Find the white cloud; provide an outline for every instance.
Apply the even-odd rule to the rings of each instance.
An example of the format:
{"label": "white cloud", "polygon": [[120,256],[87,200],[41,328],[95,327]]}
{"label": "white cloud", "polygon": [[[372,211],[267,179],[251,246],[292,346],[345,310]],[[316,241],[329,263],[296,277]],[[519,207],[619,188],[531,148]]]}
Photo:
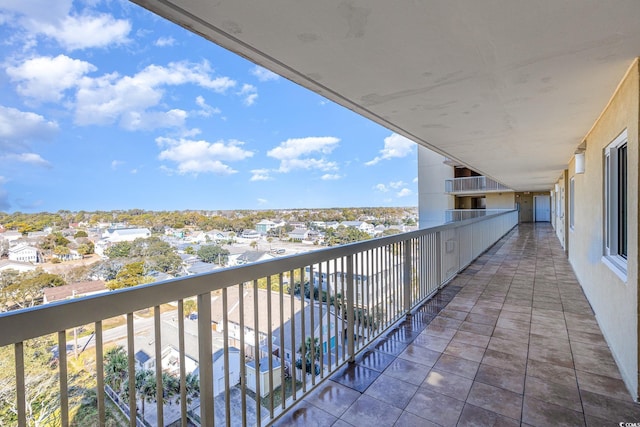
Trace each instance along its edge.
{"label": "white cloud", "polygon": [[164,148],[159,155],[159,160],[168,160],[177,163],[177,173],[182,174],[214,173],[224,175],[232,174],[238,172],[224,162],[240,161],[253,156],[253,152],[242,149],[243,142],[235,140],[226,141],[219,141],[212,143],[202,140],[172,139],[170,138],[160,137],[155,140],[161,148]]}
{"label": "white cloud", "polygon": [[413,183],[417,183],[419,182],[419,178],[417,177],[415,177],[412,181]]}
{"label": "white cloud", "polygon": [[337,170],[337,164],[326,160],[324,156],[330,154],[338,145],[340,139],[333,137],[308,137],[304,138],[299,138],[289,139],[283,142],[278,146],[268,151],[267,156],[280,160],[279,172],[287,172],[297,169],[317,169],[325,171]]}
{"label": "white cloud", "polygon": [[198,115],[204,117],[209,117],[215,114],[220,114],[221,110],[217,108],[211,106],[206,103],[205,99],[201,96],[196,96],[196,103],[201,109],[195,112]]}
{"label": "white cloud", "polygon": [[365,165],[370,166],[374,165],[383,160],[388,160],[388,159],[405,157],[412,153],[414,149],[415,143],[404,137],[398,134],[394,133],[384,139],[384,148],[380,151],[380,155],[370,161],[365,163]]}
{"label": "white cloud", "polygon": [[116,73],[106,74],[97,78],[84,77],[80,82],[76,98],[76,109],[75,122],[80,125],[100,124],[105,125],[116,123],[127,129],[150,129],[158,127],[182,126],[187,115],[186,111],[175,109],[162,112],[147,112],[146,110],[160,104],[164,94],[162,87],[187,84],[195,84],[221,94],[237,83],[227,77],[211,77],[212,70],[206,61],[199,64],[180,62],[171,63],[167,66],[151,65],[133,76],[120,76]]}
{"label": "white cloud", "polygon": [[129,172],[132,174],[136,174],[138,173],[138,169],[136,168],[133,169]]}
{"label": "white cloud", "polygon": [[243,102],[246,106],[250,106],[254,104],[258,97],[257,90],[255,86],[248,84],[244,84],[241,90],[236,94],[239,96],[244,97]]}
{"label": "white cloud", "polygon": [[389,190],[385,184],[380,183],[381,184],[374,185],[376,186],[372,187],[378,191],[383,192],[388,192]]}
{"label": "white cloud", "polygon": [[257,201],[259,205],[263,205],[268,203],[268,200],[263,198],[258,198]]}
{"label": "white cloud", "polygon": [[154,44],[159,47],[174,46],[176,42],[175,38],[168,36],[170,37],[161,37],[156,40]]}
{"label": "white cloud", "polygon": [[18,82],[17,91],[22,95],[40,101],[48,101],[53,102],[62,100],[64,90],[75,87],[84,75],[97,70],[95,66],[87,62],[71,58],[64,55],[59,55],[54,58],[46,56],[29,59],[17,66],[10,66],[5,69],[12,81]]}
{"label": "white cloud", "polygon": [[410,189],[406,188],[404,188],[397,193],[396,194],[397,197],[404,197],[412,195],[413,193]]}
{"label": "white cloud", "polygon": [[125,164],[125,162],[123,161],[117,160],[113,160],[111,163],[111,168],[114,170],[118,169],[121,165]]}
{"label": "white cloud", "polygon": [[54,1],[48,0],[3,0],[0,9],[11,12],[21,17],[27,25],[30,22],[34,23],[53,22],[64,19],[70,12],[72,5],[72,0],[58,0]]}
{"label": "white cloud", "polygon": [[268,169],[253,169],[255,170],[251,170],[252,176],[250,180],[251,181],[265,181],[273,179],[270,175],[270,170]]}
{"label": "white cloud", "polygon": [[280,77],[275,73],[271,72],[271,71],[257,65],[251,70],[251,74],[255,76],[259,81],[263,82],[276,80]]}
{"label": "white cloud", "polygon": [[87,15],[73,16],[68,16],[58,23],[52,24],[41,23],[37,28],[33,27],[32,29],[44,34],[55,39],[60,45],[71,51],[72,50],[99,47],[106,47],[113,44],[123,44],[129,41],[127,37],[131,29],[131,23],[125,20],[115,19],[111,16],[106,14],[91,16]]}
{"label": "white cloud", "polygon": [[43,116],[30,112],[24,112],[14,108],[6,107],[0,105],[0,151],[16,151],[17,148],[25,148],[28,141],[51,139],[58,132],[58,126],[56,122],[46,120]]}
{"label": "white cloud", "polygon": [[338,180],[342,178],[342,176],[338,174],[325,174],[320,178],[323,180]]}
{"label": "white cloud", "polygon": [[33,153],[22,153],[20,154],[9,154],[5,156],[6,159],[17,162],[24,163],[40,167],[51,168],[52,166],[48,161],[42,158],[39,154]]}
{"label": "white cloud", "polygon": [[389,185],[390,188],[397,189],[405,185],[407,185],[402,181],[397,181],[393,182],[390,182]]}

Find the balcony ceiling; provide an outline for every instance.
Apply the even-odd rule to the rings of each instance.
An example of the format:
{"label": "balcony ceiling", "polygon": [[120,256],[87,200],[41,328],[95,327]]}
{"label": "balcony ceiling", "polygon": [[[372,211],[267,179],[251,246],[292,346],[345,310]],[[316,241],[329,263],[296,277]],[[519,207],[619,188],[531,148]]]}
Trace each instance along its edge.
{"label": "balcony ceiling", "polygon": [[[634,58],[640,54],[640,0],[542,0],[538,1],[488,0],[417,1],[359,0],[332,1],[286,0],[253,1],[241,0],[133,0],[140,5],[207,38],[414,141],[458,161],[517,190],[549,190],[609,100]],[[372,141],[371,151],[379,150],[379,141]]]}

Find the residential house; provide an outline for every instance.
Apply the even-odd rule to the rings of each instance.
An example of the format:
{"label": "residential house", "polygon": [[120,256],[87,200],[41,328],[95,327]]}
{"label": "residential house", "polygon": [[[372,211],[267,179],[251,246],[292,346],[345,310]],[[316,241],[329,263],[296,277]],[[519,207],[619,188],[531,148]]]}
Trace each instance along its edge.
{"label": "residential house", "polygon": [[[345,336],[343,329],[345,325],[341,317],[335,311],[333,307],[313,301],[313,304],[307,304],[304,310],[298,310],[295,314],[295,319],[285,322],[282,327],[274,330],[271,336],[273,352],[277,355],[290,367],[295,364],[296,360],[304,356],[299,350],[308,337],[317,338],[321,350],[323,363],[327,365],[331,359],[333,364],[336,362],[335,353],[342,355]],[[297,325],[294,329],[294,341],[292,341],[292,325]],[[263,351],[267,347],[263,345]]]}
{"label": "residential house", "polygon": [[68,254],[52,254],[52,257],[58,259],[62,261],[67,261],[78,260],[83,259],[83,256],[76,251],[78,250],[70,249]]}
{"label": "residential house", "polygon": [[11,242],[21,239],[24,236],[19,231],[11,230],[7,230],[0,234],[0,238],[1,238],[6,241]]}
{"label": "residential house", "polygon": [[371,224],[364,221],[344,221],[339,224],[346,227],[356,228],[360,231],[372,234],[374,230],[374,226]]}
{"label": "residential house", "polygon": [[278,225],[274,222],[269,220],[264,219],[257,223],[255,228],[257,232],[263,235],[267,234],[270,230],[275,228]]}
{"label": "residential house", "polygon": [[16,261],[5,259],[0,260],[0,272],[8,270],[14,270],[20,273],[36,270],[36,266],[29,262]]}
{"label": "residential house", "polygon": [[42,257],[40,252],[38,248],[24,244],[19,244],[9,249],[8,259],[14,261],[28,262],[33,263],[37,263],[42,261]]}
{"label": "residential house", "polygon": [[239,254],[235,254],[229,255],[229,259],[228,261],[229,265],[242,265],[261,261],[265,261],[274,259],[274,255],[270,252],[264,251],[249,250]]}
{"label": "residential house", "polygon": [[309,239],[310,231],[306,229],[298,228],[297,228],[292,231],[288,233],[289,240],[292,241],[297,242],[301,242]]}
{"label": "residential house", "polygon": [[[281,371],[282,367],[280,361],[274,358],[270,367],[269,365],[269,357],[265,357],[260,359],[258,364],[260,381],[259,382],[260,386],[259,395],[263,397],[267,396],[271,389],[270,377],[273,377],[273,390],[274,390],[281,385]],[[255,360],[252,360],[246,363],[246,386],[255,393],[258,394],[256,387],[256,377],[257,373]]]}
{"label": "residential house", "polygon": [[[214,396],[219,394],[225,391],[225,377],[228,378],[230,387],[237,385],[240,381],[240,349],[233,347],[228,347],[229,367],[224,366],[224,349],[219,349],[212,354],[214,386]],[[194,370],[195,375],[199,376],[199,367]]]}
{"label": "residential house", "polygon": [[259,239],[260,239],[261,235],[258,231],[250,229],[246,229],[248,230],[243,230],[243,231],[240,236],[239,235],[240,240],[251,241],[255,241]]}
{"label": "residential house", "polygon": [[62,286],[46,288],[44,290],[44,295],[43,304],[51,303],[73,298],[77,298],[104,293],[109,291],[105,286],[105,282],[101,280],[96,280],[92,281],[86,281],[78,282]]}
{"label": "residential house", "polygon": [[115,243],[127,241],[132,241],[139,238],[143,238],[142,239],[151,237],[151,231],[147,228],[112,228],[108,229],[104,232],[102,237],[112,243]]}

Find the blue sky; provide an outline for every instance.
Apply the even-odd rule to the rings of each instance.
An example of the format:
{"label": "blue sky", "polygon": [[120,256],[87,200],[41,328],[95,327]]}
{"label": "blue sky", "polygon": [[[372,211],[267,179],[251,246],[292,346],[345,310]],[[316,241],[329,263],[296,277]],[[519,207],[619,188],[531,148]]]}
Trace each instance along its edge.
{"label": "blue sky", "polygon": [[153,210],[214,209],[263,209],[368,206],[417,206],[417,146],[408,140],[164,20],[131,3],[119,0],[2,0],[0,8],[0,212],[32,212],[66,210],[105,210],[139,208]]}

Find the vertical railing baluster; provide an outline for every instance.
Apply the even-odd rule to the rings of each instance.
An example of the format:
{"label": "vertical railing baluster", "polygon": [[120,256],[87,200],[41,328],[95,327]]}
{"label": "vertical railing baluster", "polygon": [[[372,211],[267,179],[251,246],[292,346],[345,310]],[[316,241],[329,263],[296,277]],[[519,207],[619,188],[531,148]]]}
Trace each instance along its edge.
{"label": "vertical railing baluster", "polygon": [[258,292],[258,282],[256,278],[253,282],[253,287],[254,305],[253,309],[254,325],[254,350],[256,394],[256,416],[257,424],[261,426],[262,420],[261,411],[260,374],[261,371],[260,366],[259,332],[259,323],[258,315],[259,311],[258,300],[259,297]]}
{"label": "vertical railing baluster", "polygon": [[406,240],[403,242],[404,248],[403,277],[404,314],[409,314],[411,310],[412,295],[411,282],[411,271],[412,267],[411,260],[411,240]]}
{"label": "vertical railing baluster", "polygon": [[197,321],[198,327],[199,351],[199,369],[200,391],[200,409],[201,425],[213,426],[215,417],[214,408],[213,363],[211,320],[211,296],[210,291],[197,296],[198,317]]}
{"label": "vertical railing baluster", "polygon": [[24,354],[24,342],[19,342],[14,345],[16,380],[16,399],[18,427],[27,427],[26,416],[26,398],[25,377]]}
{"label": "vertical railing baluster", "polygon": [[[319,278],[318,293],[318,305],[319,309],[318,318],[318,325],[320,329],[319,335],[320,349],[320,353],[319,357],[320,361],[320,374],[322,379],[324,376],[324,339],[325,335],[323,329],[323,285],[324,285],[322,273],[322,261],[318,265],[318,274]],[[325,297],[326,299],[326,292]],[[315,367],[314,370],[315,373]]]}
{"label": "vertical railing baluster", "polygon": [[100,320],[94,323],[95,336],[96,368],[96,381],[97,389],[96,393],[97,399],[98,424],[100,427],[104,427],[106,423],[105,393],[104,376],[104,355],[103,342],[102,321]]}
{"label": "vertical railing baluster", "polygon": [[[222,291],[223,319],[223,346],[224,378],[224,383],[225,387],[224,391],[225,397],[225,421],[227,427],[231,427],[230,384],[230,373],[231,371],[229,363],[229,330],[228,307],[228,296],[227,294],[228,288],[224,287]],[[240,361],[240,363],[244,363],[244,361]]]}
{"label": "vertical railing baluster", "polygon": [[442,231],[438,231],[434,234],[436,234],[436,250],[435,252],[436,258],[435,262],[436,266],[436,274],[437,288],[441,288],[443,284],[443,265],[442,267],[443,259],[443,253],[444,249],[443,246]]}
{"label": "vertical railing baluster", "polygon": [[[332,306],[331,299],[332,295],[331,288],[331,272],[330,261],[327,261],[325,265],[326,275],[326,289],[325,293],[326,307],[326,315],[327,319],[326,323],[327,337],[327,363],[328,371],[331,372],[332,370],[332,352],[331,341],[333,337],[332,332],[331,324],[332,312],[331,308]],[[334,344],[336,339],[334,337]]]}
{"label": "vertical railing baluster", "polygon": [[[295,288],[295,270],[290,270],[290,277],[289,281],[292,288],[290,303],[291,315],[290,326],[290,336],[291,340],[290,351],[290,372],[293,379],[292,382],[292,397],[294,401],[297,400],[297,376],[295,358],[296,358],[295,341],[295,331],[296,327],[295,323],[295,300],[293,291]],[[301,300],[304,301],[304,285],[302,277],[300,281]]]}
{"label": "vertical railing baluster", "polygon": [[[306,378],[307,371],[306,370],[306,340],[305,303],[304,282],[305,278],[303,268],[300,268],[301,282],[301,314],[300,318],[301,322],[300,329],[301,327],[301,340],[300,345],[301,361],[302,383],[302,390],[304,394],[307,391]],[[310,275],[309,282],[309,288],[311,292],[313,279],[312,275]],[[293,348],[292,346],[292,351],[296,352],[295,342]],[[310,273],[312,273],[311,266],[310,268]]]}
{"label": "vertical railing baluster", "polygon": [[240,283],[238,286],[238,290],[239,294],[238,299],[239,314],[240,318],[239,322],[240,342],[240,367],[241,391],[242,426],[247,426],[247,406],[246,397],[247,385],[246,362],[245,326],[244,294],[245,283]]}
{"label": "vertical railing baluster", "polygon": [[136,395],[135,372],[135,365],[134,320],[133,313],[127,313],[127,339],[128,375],[129,407],[129,422],[131,427],[136,427],[137,423],[137,406]]}
{"label": "vertical railing baluster", "polygon": [[181,298],[177,303],[178,309],[178,343],[179,361],[180,383],[180,403],[181,425],[186,426],[187,424],[187,395],[186,372],[185,343],[184,312],[184,302]]}
{"label": "vertical railing baluster", "polygon": [[[314,267],[312,264],[310,267],[310,316],[309,320],[310,324],[310,348],[306,351],[310,351],[311,363],[311,381],[312,387],[315,386],[316,380],[315,357],[315,299],[316,287],[314,272]],[[303,338],[306,344],[306,338],[304,335]],[[306,358],[305,363],[306,365]]]}
{"label": "vertical railing baluster", "polygon": [[59,358],[58,362],[59,376],[60,406],[61,426],[65,427],[69,425],[69,410],[68,387],[67,351],[66,336],[66,331],[58,331],[58,352]]}
{"label": "vertical railing baluster", "polygon": [[155,356],[156,393],[156,405],[157,425],[162,426],[164,425],[163,409],[164,409],[164,387],[162,375],[162,348],[160,306],[156,305],[154,308],[154,322]]}
{"label": "vertical railing baluster", "polygon": [[354,285],[354,268],[353,264],[354,262],[353,255],[347,255],[347,273],[346,280],[347,290],[346,295],[348,327],[347,348],[348,359],[351,363],[355,361],[355,341],[354,343],[356,329],[354,313],[355,294]]}
{"label": "vertical railing baluster", "polygon": [[[280,347],[278,351],[279,356],[280,368],[281,400],[281,408],[285,410],[286,404],[285,406],[286,395],[285,393],[286,389],[285,366],[284,343],[285,343],[284,339],[285,335],[284,326],[284,281],[283,274],[282,272],[278,274],[279,286],[279,305],[280,309],[279,328],[279,335]],[[290,291],[291,300],[293,296]]]}
{"label": "vertical railing baluster", "polygon": [[274,414],[274,406],[273,383],[273,362],[272,333],[272,311],[273,307],[272,302],[272,294],[271,289],[272,285],[271,280],[271,276],[267,276],[267,309],[266,307],[267,314],[267,341],[268,361],[269,373],[268,371],[269,385],[269,403],[270,417],[273,418]]}

